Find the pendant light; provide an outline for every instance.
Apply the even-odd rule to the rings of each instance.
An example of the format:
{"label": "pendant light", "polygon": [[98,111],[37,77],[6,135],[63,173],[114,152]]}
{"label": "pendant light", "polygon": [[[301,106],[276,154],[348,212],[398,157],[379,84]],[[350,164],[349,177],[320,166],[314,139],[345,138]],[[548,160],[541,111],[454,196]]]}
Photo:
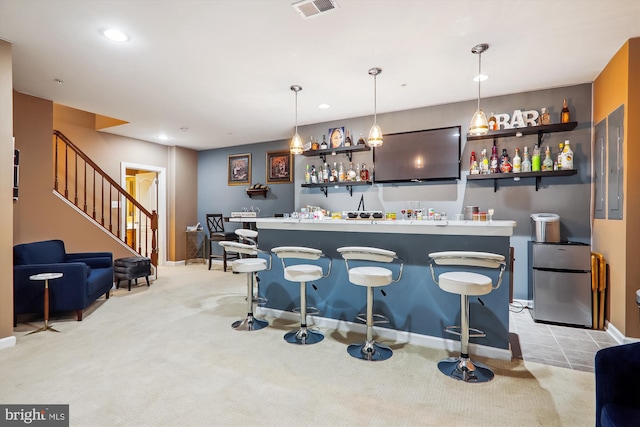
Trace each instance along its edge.
{"label": "pendant light", "polygon": [[478,100],[477,109],[470,122],[469,134],[474,136],[487,134],[489,127],[487,117],[480,107],[481,65],[481,55],[489,48],[489,44],[478,44],[471,49],[471,52],[478,55],[479,61],[478,84]]}
{"label": "pendant light", "polygon": [[382,71],[380,68],[376,67],[368,70],[368,74],[374,76],[374,123],[369,133],[367,144],[370,147],[380,147],[383,143],[383,135],[382,131],[380,127],[377,123],[377,105],[376,78]]}
{"label": "pendant light", "polygon": [[302,139],[298,133],[298,119],[297,114],[298,110],[297,101],[298,92],[302,90],[302,87],[298,85],[293,85],[289,88],[295,92],[295,134],[292,139],[290,145],[290,153],[295,155],[296,154],[302,154],[304,150],[303,143]]}

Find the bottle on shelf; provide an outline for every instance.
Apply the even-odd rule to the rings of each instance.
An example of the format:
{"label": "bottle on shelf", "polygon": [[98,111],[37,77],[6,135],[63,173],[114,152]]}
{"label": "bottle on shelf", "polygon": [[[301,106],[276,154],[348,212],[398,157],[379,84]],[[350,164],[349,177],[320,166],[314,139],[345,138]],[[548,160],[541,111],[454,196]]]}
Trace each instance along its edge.
{"label": "bottle on shelf", "polygon": [[489,169],[490,173],[499,173],[499,160],[497,152],[497,147],[494,142],[494,144],[492,147],[492,154],[489,163]]}
{"label": "bottle on shelf", "polygon": [[494,114],[494,112],[491,112],[489,119],[488,117],[489,130],[498,130],[498,127],[496,118]]}
{"label": "bottle on shelf", "polygon": [[500,161],[499,169],[501,173],[510,173],[512,170],[512,164],[511,162],[506,148],[503,148],[501,156]]}
{"label": "bottle on shelf", "polygon": [[530,169],[534,172],[538,172],[541,171],[541,157],[540,148],[536,143],[533,148],[532,158],[531,161],[532,165],[532,169]]}
{"label": "bottle on shelf", "polygon": [[310,165],[308,164],[307,163],[304,178],[304,183],[306,184],[311,184]]}
{"label": "bottle on shelf", "polygon": [[362,133],[360,133],[359,140],[358,138],[357,145],[365,145],[365,141]]}
{"label": "bottle on shelf", "polygon": [[346,181],[345,170],[342,162],[339,163],[338,174],[338,182],[342,182]]}
{"label": "bottle on shelf", "polygon": [[316,139],[312,137],[310,137],[311,146],[311,150],[317,150],[319,149],[319,145]]}
{"label": "bottle on shelf", "polygon": [[359,163],[356,163],[356,181],[362,181],[361,172],[361,168]]}
{"label": "bottle on shelf", "polygon": [[366,164],[362,163],[361,170],[361,180],[367,182],[369,181],[369,172],[366,166]]}
{"label": "bottle on shelf", "polygon": [[346,136],[344,144],[345,147],[350,147],[352,145],[352,141],[351,139],[349,130],[346,131]]}
{"label": "bottle on shelf", "polygon": [[324,166],[322,172],[322,181],[325,183],[329,182],[329,177],[330,173],[328,164],[325,161]]}
{"label": "bottle on shelf", "polygon": [[329,182],[337,182],[337,164],[335,161],[332,168],[331,167],[329,178]]}
{"label": "bottle on shelf", "polygon": [[561,123],[569,123],[570,121],[570,113],[567,102],[567,99],[563,99],[563,107],[561,111]]}
{"label": "bottle on shelf", "polygon": [[569,140],[565,140],[562,155],[562,159],[561,166],[562,170],[571,170],[574,168],[573,165],[573,152],[571,149]]}
{"label": "bottle on shelf", "polygon": [[487,157],[487,153],[486,149],[482,149],[481,153],[480,170],[481,174],[488,174],[490,173],[489,168],[489,160]]}
{"label": "bottle on shelf", "polygon": [[471,152],[470,160],[470,164],[469,168],[470,174],[479,174],[480,172],[479,166],[477,161],[476,156],[474,151]]}
{"label": "bottle on shelf", "polygon": [[312,165],[311,168],[310,172],[310,176],[311,184],[316,184],[318,183],[316,170],[314,165]]}
{"label": "bottle on shelf", "polygon": [[547,110],[546,107],[542,107],[540,115],[538,121],[540,125],[550,125],[551,123],[550,115]]}
{"label": "bottle on shelf", "polygon": [[353,166],[353,162],[350,162],[349,164],[349,168],[347,172],[347,181],[356,181],[356,171],[355,171]]}
{"label": "bottle on shelf", "polygon": [[562,170],[562,155],[564,146],[563,142],[559,143],[559,151],[558,151],[556,163],[557,163],[557,170]]}
{"label": "bottle on shelf", "polygon": [[323,150],[328,148],[326,141],[326,135],[323,134],[323,138],[322,142],[320,146],[320,149],[324,149]]}
{"label": "bottle on shelf", "polygon": [[520,156],[519,149],[520,148],[515,148],[515,153],[513,159],[512,166],[513,164],[513,172],[516,173],[520,173],[522,169],[522,160]]}
{"label": "bottle on shelf", "polygon": [[523,172],[531,172],[532,170],[532,165],[529,154],[528,147],[526,146],[524,147],[523,158],[521,168],[522,173]]}
{"label": "bottle on shelf", "polygon": [[545,157],[543,163],[542,161],[542,166],[541,170],[544,171],[552,171],[553,169],[553,161],[551,157],[551,153],[550,148],[551,147],[547,146],[545,152]]}

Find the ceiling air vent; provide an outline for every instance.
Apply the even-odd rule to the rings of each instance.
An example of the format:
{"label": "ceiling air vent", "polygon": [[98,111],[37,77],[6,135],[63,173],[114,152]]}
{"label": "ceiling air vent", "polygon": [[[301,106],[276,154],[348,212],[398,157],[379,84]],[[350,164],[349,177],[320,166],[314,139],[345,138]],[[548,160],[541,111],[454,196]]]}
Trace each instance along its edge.
{"label": "ceiling air vent", "polygon": [[305,19],[307,19],[335,9],[338,7],[337,3],[333,0],[303,0],[292,5],[297,12]]}

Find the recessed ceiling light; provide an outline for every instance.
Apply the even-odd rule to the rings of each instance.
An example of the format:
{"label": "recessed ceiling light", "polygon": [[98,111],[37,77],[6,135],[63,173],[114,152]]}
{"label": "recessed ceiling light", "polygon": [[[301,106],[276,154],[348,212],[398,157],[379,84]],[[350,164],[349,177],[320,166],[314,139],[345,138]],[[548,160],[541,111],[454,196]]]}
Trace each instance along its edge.
{"label": "recessed ceiling light", "polygon": [[103,35],[110,40],[120,42],[128,41],[130,39],[129,38],[126,34],[119,30],[114,28],[104,30]]}
{"label": "recessed ceiling light", "polygon": [[168,136],[164,134],[160,134],[159,136],[158,134],[158,139],[163,141],[167,141],[169,138]]}
{"label": "recessed ceiling light", "polygon": [[319,103],[318,108],[322,109],[326,109],[330,108],[330,105],[325,103],[321,104],[320,105]]}
{"label": "recessed ceiling light", "polygon": [[482,74],[475,76],[473,79],[474,83],[475,82],[481,81],[480,82],[487,80],[489,77],[489,76],[484,74]]}
{"label": "recessed ceiling light", "polygon": [[187,127],[182,127],[179,129],[183,132],[186,132],[190,129]]}

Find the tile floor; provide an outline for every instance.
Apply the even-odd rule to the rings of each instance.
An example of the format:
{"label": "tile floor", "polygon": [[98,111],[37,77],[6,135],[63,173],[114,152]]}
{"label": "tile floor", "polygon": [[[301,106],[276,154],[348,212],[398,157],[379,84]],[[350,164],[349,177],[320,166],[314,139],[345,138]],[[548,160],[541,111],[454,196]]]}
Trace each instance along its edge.
{"label": "tile floor", "polygon": [[510,341],[514,358],[520,358],[526,361],[530,361],[572,369],[593,372],[593,364],[595,353],[601,348],[617,345],[616,341],[605,331],[588,329],[535,322],[527,308],[515,303],[510,305]]}

